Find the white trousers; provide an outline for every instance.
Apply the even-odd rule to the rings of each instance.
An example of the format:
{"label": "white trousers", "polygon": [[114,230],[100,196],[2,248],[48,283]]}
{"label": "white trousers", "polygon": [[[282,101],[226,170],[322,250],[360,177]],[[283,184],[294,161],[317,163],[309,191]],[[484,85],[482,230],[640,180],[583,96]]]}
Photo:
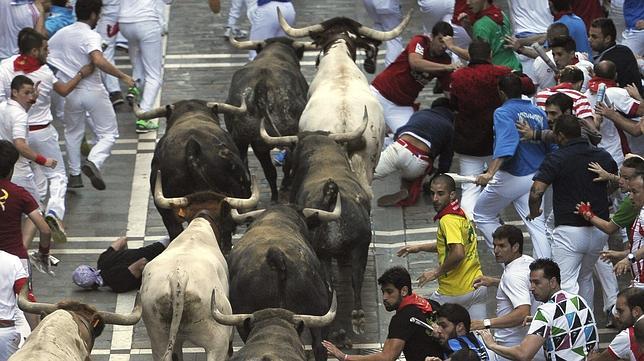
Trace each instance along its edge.
{"label": "white trousers", "polygon": [[383,113],[386,124],[390,131],[395,134],[398,128],[406,124],[415,111],[412,106],[401,106],[392,102],[380,94],[376,88],[370,85],[370,88],[380,103],[383,108]]}
{"label": "white trousers", "polygon": [[144,89],[140,106],[143,111],[151,110],[161,87],[162,80],[161,76],[162,72],[162,56],[161,27],[158,21],[144,21],[133,23],[120,23],[120,31],[128,41],[130,60],[133,66],[133,78],[137,80],[138,85]]}
{"label": "white trousers", "polygon": [[[63,219],[65,211],[65,198],[67,187],[67,178],[65,170],[65,165],[58,142],[59,138],[58,134],[54,126],[50,124],[47,128],[29,132],[29,144],[32,149],[48,158],[54,158],[57,162],[57,166],[53,169],[32,163],[32,168],[38,167],[34,172],[35,175],[41,174],[46,178],[45,185],[48,184],[45,188],[45,195],[48,188],[49,198],[47,202],[46,212],[53,211],[59,219]],[[40,189],[41,198],[44,199],[43,191]],[[38,185],[38,178],[36,180]]]}
{"label": "white trousers", "polygon": [[589,303],[589,307],[593,310],[594,283],[593,285],[593,270],[597,262],[600,253],[607,244],[608,235],[595,227],[577,227],[560,225],[554,228],[553,235],[553,245],[552,250],[553,260],[558,263],[561,273],[561,289],[573,294],[579,294]]}
{"label": "white trousers", "polygon": [[609,17],[613,22],[616,28],[616,34],[617,36],[616,41],[618,44],[622,44],[622,33],[625,28],[625,20],[623,10],[624,0],[611,0],[610,3]]}
{"label": "white trousers", "polygon": [[420,159],[400,143],[395,142],[390,145],[382,152],[374,173],[373,179],[381,179],[394,172],[400,172],[401,178],[408,180],[413,180],[425,174],[426,170],[430,163],[421,159]]}
{"label": "white trousers", "polygon": [[[292,2],[280,2],[272,1],[256,8],[250,13],[250,21],[251,25],[249,37],[249,40],[254,41],[259,41],[274,37],[286,36],[279,23],[277,12],[278,7],[289,25],[295,25],[295,20],[296,14]],[[256,51],[249,51],[249,60],[253,60],[256,55]]]}
{"label": "white trousers", "polygon": [[465,307],[468,311],[472,320],[481,320],[487,318],[486,304],[487,294],[487,287],[482,286],[467,294],[459,296],[449,296],[443,295],[435,291],[429,298],[441,304],[448,303],[455,303]]}
{"label": "white trousers", "polygon": [[[389,31],[399,25],[403,18],[400,2],[397,0],[390,0],[388,8],[379,8],[374,4],[374,0],[363,0],[365,8],[368,14],[374,22],[374,28],[381,31]],[[385,58],[385,67],[394,62],[396,58],[400,55],[404,47],[402,41],[402,37],[399,36],[395,38],[387,41],[385,43],[387,51]]]}
{"label": "white trousers", "polygon": [[66,97],[65,108],[65,141],[69,164],[69,174],[74,175],[79,175],[81,162],[80,146],[85,132],[86,111],[93,120],[97,142],[91,150],[87,158],[95,164],[97,168],[101,169],[104,162],[111,154],[111,150],[119,135],[117,125],[115,112],[105,90],[92,90],[77,88]]}
{"label": "white trousers", "polygon": [[[595,273],[602,287],[603,307],[604,311],[610,310],[616,303],[617,295],[619,291],[616,276],[613,269],[613,265],[609,262],[598,259],[594,267]],[[603,250],[608,250],[608,246],[606,245]]]}
{"label": "white trousers", "polygon": [[[114,65],[115,46],[117,35],[110,37],[107,32],[108,25],[114,27],[118,21],[116,19],[112,19],[108,17],[100,17],[97,25],[95,29],[101,36],[104,47],[103,54],[107,61]],[[103,72],[101,72],[104,85],[109,93],[121,91],[118,79],[113,76]]]}
{"label": "white trousers", "polygon": [[636,57],[640,57],[644,56],[644,30],[627,29],[622,32],[622,45],[629,47]]}
{"label": "white trousers", "polygon": [[0,361],[6,361],[18,350],[18,346],[20,342],[20,335],[15,326],[13,327],[0,328]]}
{"label": "white trousers", "polygon": [[34,175],[29,165],[25,167],[20,167],[20,171],[18,167],[14,166],[14,173],[12,174],[11,181],[17,185],[23,187],[34,199],[38,204],[41,210],[43,209],[40,193],[36,184]]}
{"label": "white trousers", "polygon": [[[484,156],[480,157],[460,154],[458,155],[459,161],[459,174],[466,176],[478,175],[484,172],[485,166],[491,162],[493,156]],[[483,187],[478,186],[473,183],[461,183],[461,200],[460,205],[470,219],[472,219],[474,208]]]}
{"label": "white trousers", "polygon": [[515,176],[505,171],[500,170],[495,173],[492,182],[485,187],[478,198],[473,211],[473,219],[479,231],[483,234],[487,246],[493,253],[493,232],[501,225],[498,216],[509,204],[513,204],[515,209],[525,224],[530,236],[533,246],[533,255],[534,259],[543,258],[549,258],[551,253],[549,243],[546,237],[546,227],[544,214],[531,221],[526,219],[530,212],[528,203],[529,193],[532,183],[533,174],[522,176]]}
{"label": "white trousers", "polygon": [[240,16],[244,5],[244,0],[231,0],[228,18],[227,22],[227,26],[231,28],[231,29],[235,27]]}

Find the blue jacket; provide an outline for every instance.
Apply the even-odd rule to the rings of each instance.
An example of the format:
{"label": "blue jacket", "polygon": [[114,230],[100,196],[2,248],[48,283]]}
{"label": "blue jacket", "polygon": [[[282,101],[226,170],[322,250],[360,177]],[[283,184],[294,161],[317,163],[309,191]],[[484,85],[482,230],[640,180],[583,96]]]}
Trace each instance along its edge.
{"label": "blue jacket", "polygon": [[51,12],[50,16],[46,19],[45,23],[45,27],[48,33],[49,37],[53,36],[56,32],[64,27],[72,24],[76,22],[76,18],[74,13],[73,8],[63,7],[52,5],[51,8]]}

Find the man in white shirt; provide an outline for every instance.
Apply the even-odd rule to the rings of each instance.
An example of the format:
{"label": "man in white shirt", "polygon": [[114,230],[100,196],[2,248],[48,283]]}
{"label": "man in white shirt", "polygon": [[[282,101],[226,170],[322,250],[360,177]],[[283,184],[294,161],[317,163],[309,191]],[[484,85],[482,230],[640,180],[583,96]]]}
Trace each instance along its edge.
{"label": "man in white shirt", "polygon": [[634,329],[634,323],[644,315],[644,289],[636,287],[630,287],[620,291],[618,295],[615,310],[615,318],[623,330],[612,340],[607,349],[598,354],[595,354],[588,358],[589,361],[608,361],[625,360],[636,361],[640,359],[642,354],[635,340]]}
{"label": "man in white shirt", "polygon": [[[130,60],[133,66],[133,76],[137,82],[137,86],[143,89],[143,93],[140,106],[141,110],[146,111],[152,109],[162,83],[162,29],[160,21],[160,15],[157,9],[159,0],[139,0],[135,1],[122,1],[118,18],[121,34],[128,40]],[[138,119],[136,123],[136,132],[145,133],[157,129],[158,125],[155,121]],[[172,0],[162,0],[168,4]]]}
{"label": "man in white shirt", "polygon": [[[549,10],[548,0],[509,0],[508,2],[510,19],[515,38],[519,39],[524,44],[529,45],[541,39],[546,33],[549,26],[553,21],[553,17]],[[532,78],[534,58],[528,55],[519,54],[518,58],[521,62],[523,73]]]}
{"label": "man in white shirt", "polygon": [[[523,235],[521,230],[515,226],[509,225],[502,225],[496,229],[492,236],[496,262],[504,264],[505,269],[500,279],[487,276],[481,276],[474,281],[474,287],[487,286],[497,286],[497,317],[483,320],[472,320],[471,330],[488,329],[492,328],[496,329],[495,336],[498,344],[505,346],[512,346],[520,344],[529,329],[523,325],[524,319],[535,311],[538,303],[534,299],[530,292],[529,266],[535,260],[531,257],[523,254]],[[535,360],[544,360],[543,355],[539,353],[535,356]],[[497,360],[507,360],[499,355]]]}
{"label": "man in white shirt", "polygon": [[31,107],[36,101],[37,94],[32,80],[23,75],[18,75],[11,81],[11,98],[0,104],[0,139],[11,141],[21,155],[14,167],[14,171],[11,181],[26,189],[36,201],[40,198],[37,188],[34,182],[33,172],[28,162],[32,161],[42,166],[51,168],[55,168],[57,163],[56,159],[48,158],[34,151],[29,145],[27,141],[28,133],[28,112]]}
{"label": "man in white shirt", "polygon": [[[65,98],[65,139],[69,162],[69,187],[83,185],[80,176],[81,169],[91,182],[95,189],[102,190],[106,187],[100,170],[109,155],[118,135],[116,116],[108,95],[102,82],[100,72],[96,70],[81,81],[74,90]],[[118,78],[129,86],[134,86],[134,80],[106,60],[102,52],[101,36],[92,30],[97,24],[102,4],[100,0],[80,0],[76,3],[75,10],[78,21],[58,31],[49,41],[50,51],[49,63],[58,69],[57,76],[63,81],[68,81],[76,75],[81,67],[90,62],[101,70]],[[97,141],[81,167],[80,147],[84,133],[86,113],[92,118]]]}
{"label": "man in white shirt", "polygon": [[17,308],[16,295],[28,281],[28,275],[19,258],[4,251],[0,251],[0,361],[6,361],[11,355],[17,351],[21,336],[15,325],[16,310]]}
{"label": "man in white shirt", "polygon": [[[65,212],[65,197],[67,186],[67,177],[62,155],[58,141],[58,133],[52,124],[53,118],[51,111],[51,96],[54,91],[63,97],[69,94],[82,79],[83,74],[88,75],[92,73],[95,68],[90,64],[83,66],[75,76],[66,83],[58,80],[47,64],[48,46],[46,37],[31,28],[24,28],[19,34],[19,43],[20,55],[13,56],[0,64],[0,101],[6,101],[11,95],[11,83],[16,75],[25,75],[38,85],[38,98],[28,112],[28,123],[30,147],[36,152],[57,160],[56,168],[42,168],[43,172],[49,183],[48,188],[39,190],[42,195],[50,194],[46,209],[46,217],[56,242],[64,242],[66,237],[62,223]],[[44,199],[43,196],[36,199]],[[28,237],[33,238],[33,234]],[[34,227],[30,228],[35,231]]]}
{"label": "man in white shirt", "polygon": [[[382,31],[388,31],[396,27],[401,22],[403,17],[401,7],[400,1],[398,0],[381,1],[375,0],[363,0],[364,5],[367,12],[374,22],[375,28]],[[399,36],[385,42],[387,51],[385,57],[385,67],[394,62],[403,49],[402,37]]]}

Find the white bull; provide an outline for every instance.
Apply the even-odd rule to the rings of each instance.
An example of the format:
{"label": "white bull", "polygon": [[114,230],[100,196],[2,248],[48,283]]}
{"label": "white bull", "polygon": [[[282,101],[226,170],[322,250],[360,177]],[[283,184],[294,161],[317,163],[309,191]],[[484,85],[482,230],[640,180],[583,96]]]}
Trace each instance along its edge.
{"label": "white bull", "polygon": [[[159,171],[155,187],[155,201],[158,206],[187,212],[186,219],[192,219],[186,229],[170,243],[166,250],[144,267],[141,290],[141,296],[143,311],[143,319],[151,341],[153,359],[169,361],[174,359],[183,360],[182,351],[182,343],[187,340],[205,349],[208,361],[226,360],[231,346],[233,331],[232,327],[218,324],[211,315],[211,295],[216,292],[216,307],[226,314],[231,314],[232,310],[228,298],[229,291],[227,263],[219,247],[216,232],[213,228],[218,228],[206,218],[198,217],[197,213],[207,210],[207,216],[217,223],[222,215],[230,212],[225,203],[235,208],[247,208],[257,203],[258,194],[256,182],[253,182],[253,194],[249,200],[242,200],[223,196],[216,200],[205,201],[203,197],[192,201],[191,196],[168,199],[164,198],[161,185],[161,175]],[[196,203],[193,209],[191,203]]]}
{"label": "white bull", "polygon": [[361,25],[349,19],[333,19],[323,23],[299,29],[291,28],[279,12],[280,24],[285,32],[292,37],[311,36],[317,44],[323,47],[316,75],[309,88],[307,104],[300,118],[299,131],[327,131],[333,133],[346,133],[358,128],[363,122],[364,110],[367,109],[368,117],[368,124],[363,136],[364,144],[357,149],[350,149],[348,156],[352,168],[366,192],[372,197],[371,184],[375,167],[378,162],[385,133],[385,126],[382,106],[372,92],[366,77],[355,63],[356,47],[371,47],[382,41],[397,37],[410,21],[410,14],[393,30],[386,32],[377,31]]}

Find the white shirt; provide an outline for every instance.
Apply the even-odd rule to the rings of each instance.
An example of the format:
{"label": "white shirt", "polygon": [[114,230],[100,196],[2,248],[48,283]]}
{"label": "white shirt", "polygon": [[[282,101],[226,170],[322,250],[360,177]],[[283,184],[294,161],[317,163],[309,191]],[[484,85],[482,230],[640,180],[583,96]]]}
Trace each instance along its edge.
{"label": "white shirt", "polygon": [[33,3],[16,5],[11,5],[11,0],[0,0],[0,59],[4,59],[18,53],[17,37],[20,30],[26,27],[34,27],[39,17],[39,12]]}
{"label": "white shirt", "polygon": [[[9,99],[5,102],[0,103],[0,139],[11,141],[13,143],[15,139],[23,139],[27,140],[28,130],[27,121],[28,117],[27,113],[21,105],[12,99]],[[21,155],[20,156],[14,167],[14,174],[18,174],[22,175],[32,173],[29,165],[29,161]]]}
{"label": "white shirt", "polygon": [[[54,34],[49,40],[49,47],[50,53],[47,61],[59,71],[55,75],[66,83],[77,74],[81,67],[91,62],[90,53],[94,51],[102,51],[102,40],[100,35],[94,31],[85,23],[79,21],[63,28]],[[104,90],[99,70],[95,69],[93,73],[80,81],[76,88],[80,88],[94,90]]]}
{"label": "white shirt", "polygon": [[[610,119],[603,117],[599,130],[602,136],[602,140],[597,146],[604,149],[613,157],[618,166],[622,164],[624,160],[620,137],[618,131],[613,122]],[[625,89],[617,87],[610,87],[606,89],[604,102],[610,107],[625,114],[634,114],[637,110],[639,106],[639,102],[630,96]],[[586,95],[593,109],[595,108],[597,95],[594,91],[588,90]]]}
{"label": "white shirt", "polygon": [[22,71],[14,71],[13,62],[19,56],[16,55],[0,63],[0,102],[5,101],[11,97],[11,82],[16,75],[24,75],[31,79],[34,83],[40,82],[39,87],[39,95],[35,104],[32,105],[28,112],[28,125],[45,125],[53,121],[51,110],[51,94],[53,91],[53,85],[58,81],[51,70],[47,65],[43,65],[37,70],[30,73],[25,73]]}
{"label": "white shirt", "polygon": [[548,0],[510,0],[508,3],[510,12],[509,17],[511,20],[513,30],[515,34],[524,33],[532,33],[537,34],[542,33],[546,33],[547,29],[553,22],[553,17],[549,10]]}
{"label": "white shirt", "polygon": [[[537,88],[537,93],[545,89],[556,85],[553,70],[548,67],[543,59],[537,57],[534,61],[532,74],[530,74],[533,82]],[[593,64],[588,61],[586,56],[582,53],[576,52],[575,55],[579,61],[574,65],[583,71],[584,75],[584,81],[580,90],[582,93],[586,92],[590,78],[589,69],[593,69]],[[548,57],[554,62],[554,60],[551,49],[547,53]]]}
{"label": "white shirt", "polygon": [[16,295],[14,291],[14,283],[21,278],[27,278],[28,276],[19,258],[13,255],[3,251],[0,251],[0,320],[14,320],[16,308]]}
{"label": "white shirt", "polygon": [[[121,0],[121,4],[118,19],[119,23],[133,23],[147,21],[160,21],[160,14],[158,10],[159,2],[160,0]],[[172,3],[172,0],[162,0],[167,4]]]}
{"label": "white shirt", "polygon": [[[534,260],[531,256],[523,255],[508,264],[507,264],[500,280],[496,295],[497,305],[497,317],[501,317],[508,314],[521,305],[529,305],[536,310],[537,305],[530,291],[529,266]],[[512,346],[520,343],[527,334],[528,328],[523,326],[517,326],[509,328],[500,328],[495,330],[495,338],[501,344],[507,346]]]}
{"label": "white shirt", "polygon": [[100,22],[112,23],[116,23],[118,18],[120,7],[121,0],[104,0],[102,5],[100,18]]}
{"label": "white shirt", "polygon": [[618,359],[628,360],[633,361],[637,361],[637,359],[633,353],[633,348],[638,349],[637,344],[631,346],[631,338],[634,342],[635,339],[633,326],[632,326],[620,332],[611,342],[608,347],[608,352],[614,356]]}

